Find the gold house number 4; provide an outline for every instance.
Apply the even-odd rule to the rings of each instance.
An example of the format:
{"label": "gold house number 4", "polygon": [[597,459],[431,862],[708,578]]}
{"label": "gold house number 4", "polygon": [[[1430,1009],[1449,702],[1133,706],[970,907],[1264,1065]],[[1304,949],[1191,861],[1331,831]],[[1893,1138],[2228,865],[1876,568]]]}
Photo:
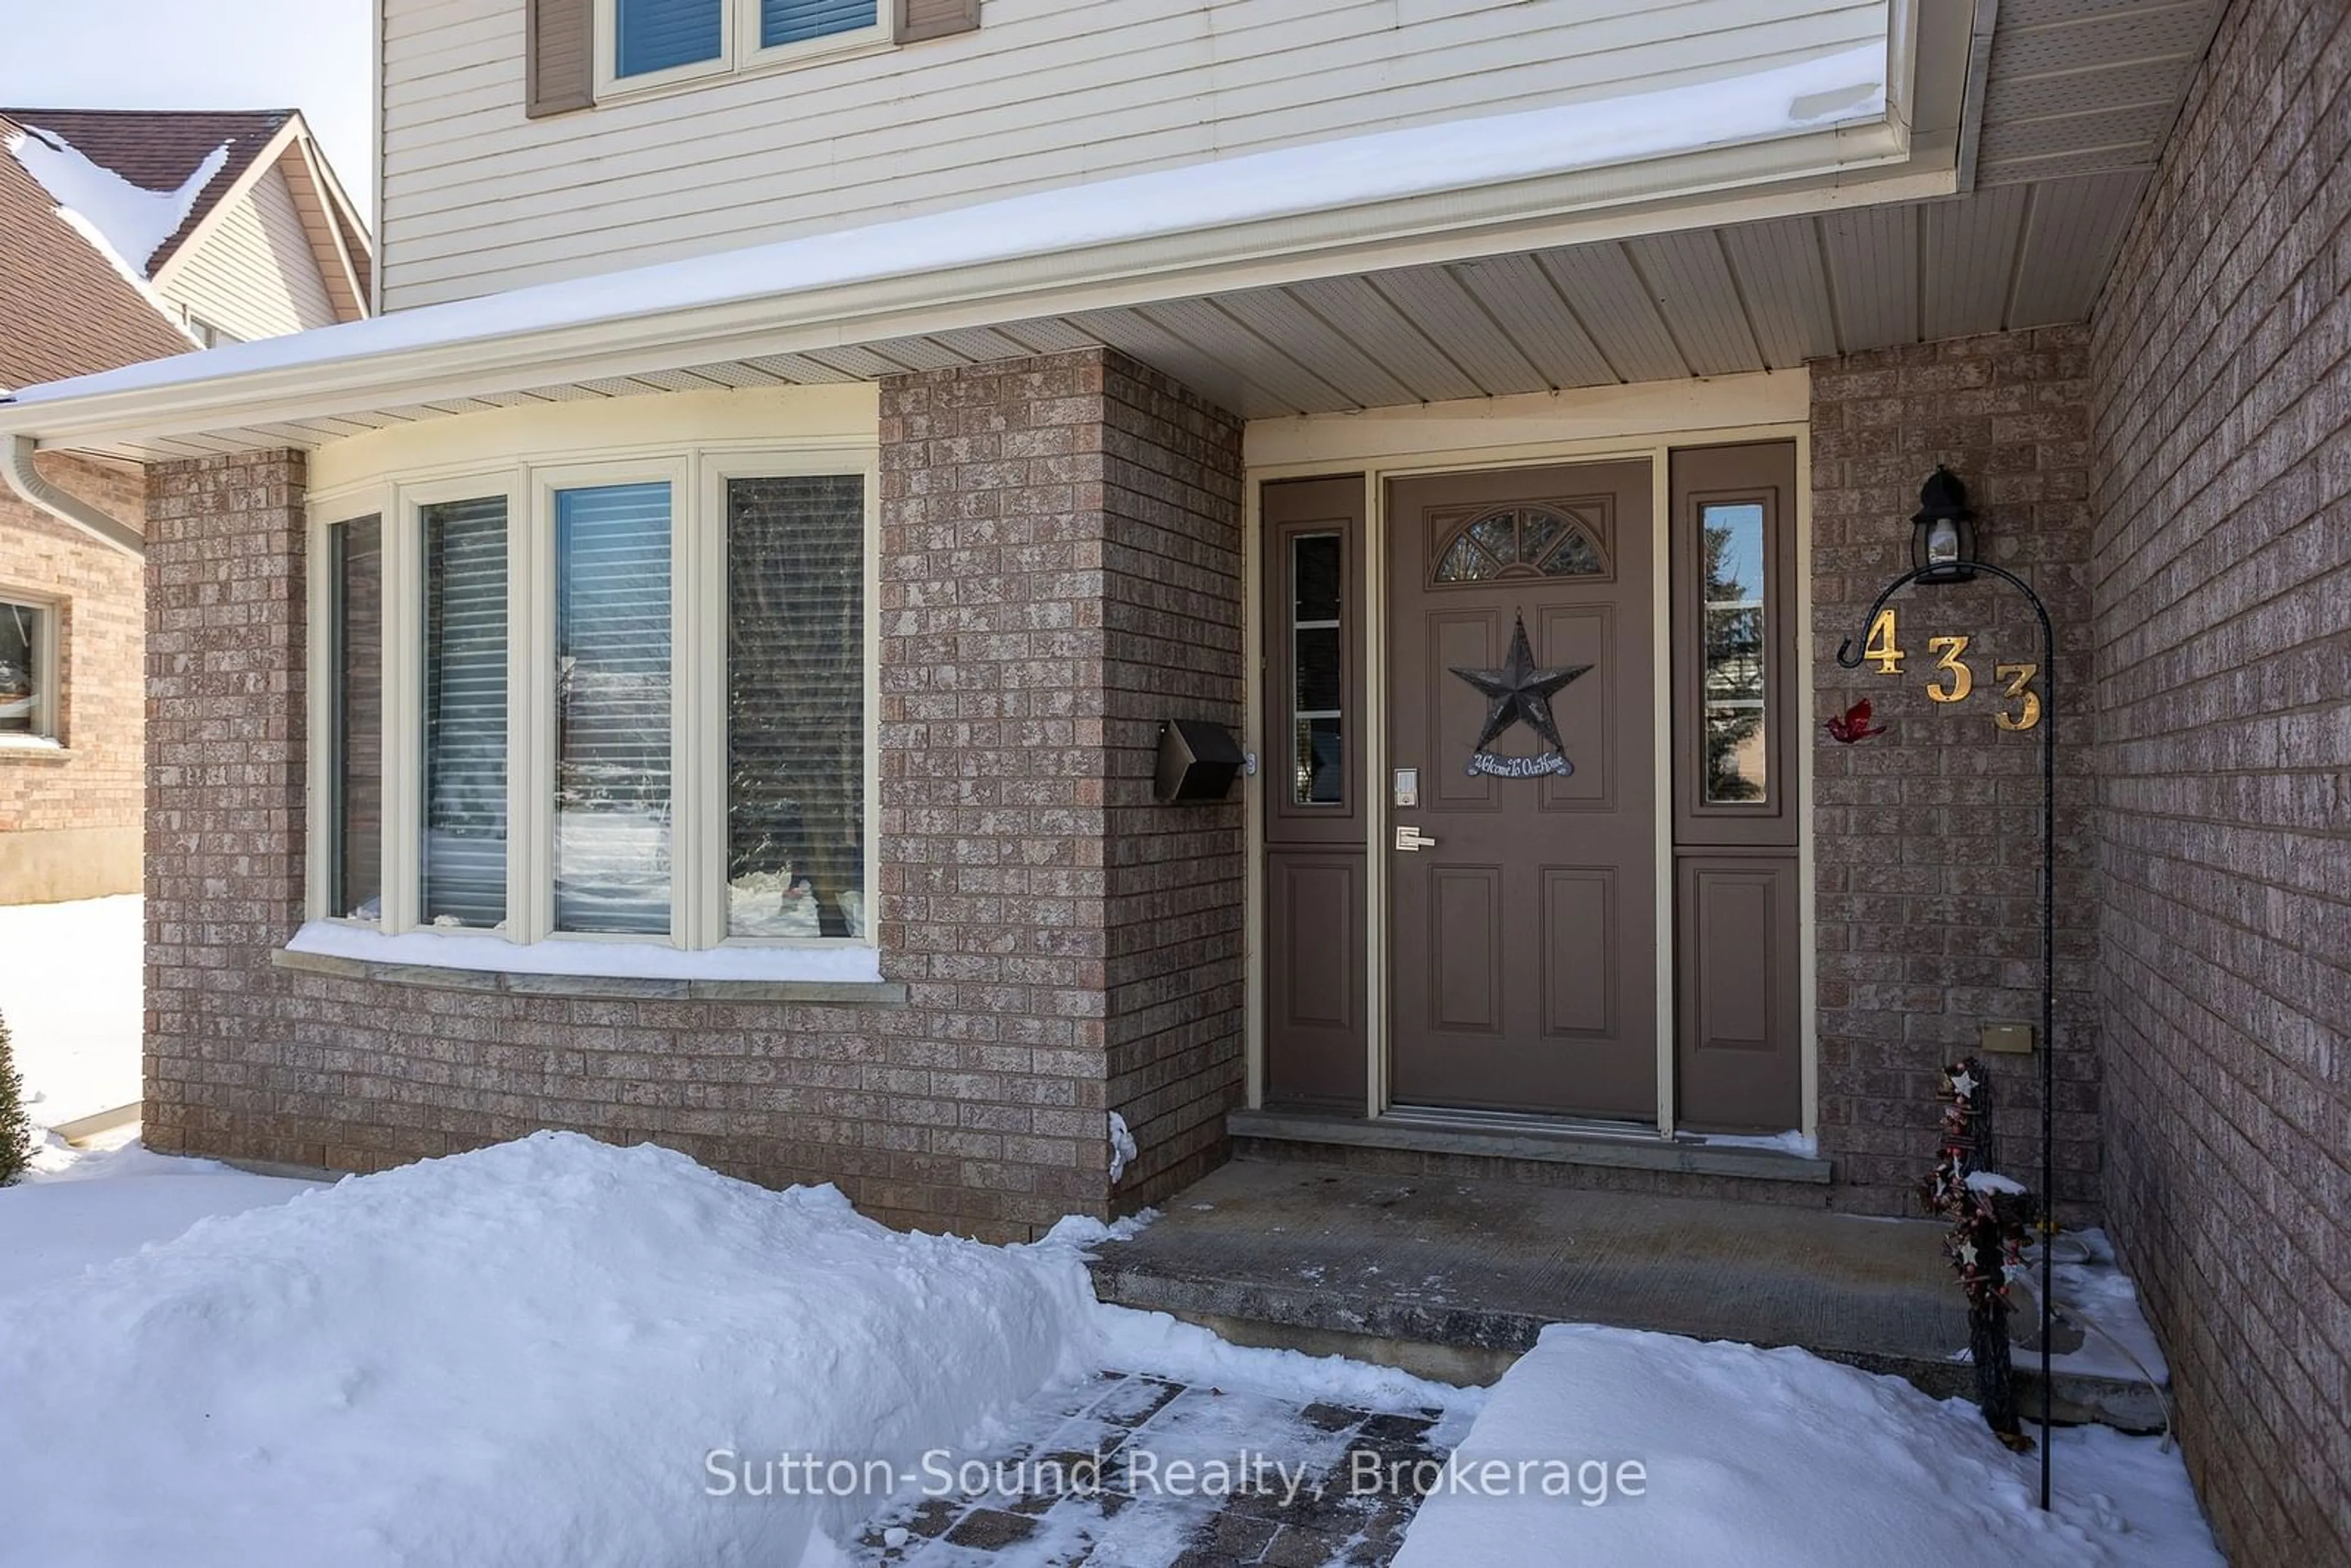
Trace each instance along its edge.
{"label": "gold house number 4", "polygon": [[[1930,637],[1927,648],[1935,660],[1927,695],[1939,705],[1966,701],[1974,692],[1975,675],[1965,657],[1971,641],[1967,635]],[[2020,732],[2034,729],[2043,718],[2043,704],[2031,685],[2038,674],[2037,664],[1996,664],[1995,677],[2001,684],[2001,699],[2017,706],[1994,712],[1993,722],[2002,731]],[[1882,674],[1898,674],[1902,669],[1906,653],[1900,645],[1896,612],[1889,607],[1873,620],[1864,648],[1865,661],[1874,663]]]}

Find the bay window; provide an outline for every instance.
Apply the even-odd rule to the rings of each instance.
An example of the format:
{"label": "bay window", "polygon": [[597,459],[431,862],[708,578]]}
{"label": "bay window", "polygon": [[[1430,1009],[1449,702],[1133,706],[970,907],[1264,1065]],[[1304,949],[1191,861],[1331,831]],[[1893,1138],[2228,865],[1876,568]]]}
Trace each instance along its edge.
{"label": "bay window", "polygon": [[312,870],[312,918],[371,925],[383,936],[653,945],[681,949],[870,944],[872,453],[701,451],[557,465],[391,485],[377,504],[319,507],[320,719],[328,743],[314,753],[313,798],[326,829]]}

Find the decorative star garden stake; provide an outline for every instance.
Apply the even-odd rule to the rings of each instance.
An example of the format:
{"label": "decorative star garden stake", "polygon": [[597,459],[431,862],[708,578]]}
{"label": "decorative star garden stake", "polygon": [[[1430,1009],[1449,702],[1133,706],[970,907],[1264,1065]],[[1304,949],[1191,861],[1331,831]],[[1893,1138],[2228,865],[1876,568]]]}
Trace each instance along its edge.
{"label": "decorative star garden stake", "polygon": [[[1590,664],[1552,669],[1536,668],[1521,615],[1516,618],[1513,635],[1503,667],[1497,669],[1450,668],[1452,673],[1472,685],[1489,700],[1490,706],[1466,771],[1504,778],[1573,773],[1550,704],[1551,696],[1594,667]],[[1522,719],[1546,745],[1548,752],[1532,758],[1495,757],[1485,750],[1489,743]]]}

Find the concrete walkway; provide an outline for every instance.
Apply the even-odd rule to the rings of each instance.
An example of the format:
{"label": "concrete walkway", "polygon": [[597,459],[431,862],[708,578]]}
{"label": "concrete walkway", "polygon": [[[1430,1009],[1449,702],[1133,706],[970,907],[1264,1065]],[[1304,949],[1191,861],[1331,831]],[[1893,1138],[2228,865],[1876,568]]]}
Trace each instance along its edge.
{"label": "concrete walkway", "polygon": [[[1574,1190],[1493,1180],[1401,1178],[1292,1161],[1231,1162],[1170,1202],[1164,1217],[1131,1242],[1103,1246],[1093,1268],[1103,1300],[1173,1312],[1240,1341],[1386,1362],[1458,1383],[1492,1381],[1551,1322],[1575,1321],[1809,1350],[1828,1359],[1904,1376],[1937,1396],[1972,1394],[1971,1368],[1952,1357],[1967,1342],[1964,1307],[1931,1221],[1873,1219],[1797,1207]],[[2058,1412],[2140,1427],[2160,1416],[2143,1389],[2059,1376]]]}

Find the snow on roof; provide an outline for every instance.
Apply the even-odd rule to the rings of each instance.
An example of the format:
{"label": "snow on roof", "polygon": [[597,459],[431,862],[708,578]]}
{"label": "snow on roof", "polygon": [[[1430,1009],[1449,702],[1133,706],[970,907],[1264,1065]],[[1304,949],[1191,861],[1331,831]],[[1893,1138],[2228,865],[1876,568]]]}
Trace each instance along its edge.
{"label": "snow on roof", "polygon": [[1882,44],[1872,43],[1736,77],[1612,98],[1354,136],[1039,192],[971,206],[418,308],[19,391],[16,404],[50,403],[334,364],[900,278],[1418,198],[1771,139],[1884,116],[1888,58]]}
{"label": "snow on roof", "polygon": [[100,248],[127,277],[144,282],[149,260],[182,227],[204,189],[228,161],[229,143],[225,141],[212,151],[174,191],[153,191],[136,184],[89,158],[57,132],[29,123],[5,141],[6,149],[58,204],[59,214]]}

